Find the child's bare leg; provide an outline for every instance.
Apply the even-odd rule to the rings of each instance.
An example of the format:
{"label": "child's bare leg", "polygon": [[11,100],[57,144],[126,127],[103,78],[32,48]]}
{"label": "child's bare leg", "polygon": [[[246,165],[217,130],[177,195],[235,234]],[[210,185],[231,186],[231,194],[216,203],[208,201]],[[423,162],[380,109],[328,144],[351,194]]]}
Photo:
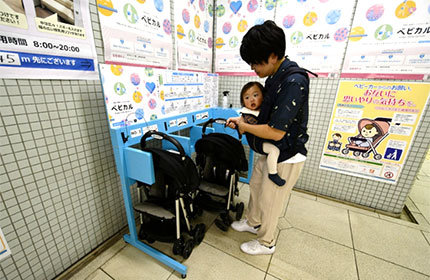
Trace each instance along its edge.
{"label": "child's bare leg", "polygon": [[279,186],[283,186],[285,184],[285,180],[281,178],[278,174],[277,169],[277,163],[279,155],[280,152],[278,148],[272,144],[265,142],[263,144],[263,151],[268,154],[267,159],[268,174],[269,179]]}

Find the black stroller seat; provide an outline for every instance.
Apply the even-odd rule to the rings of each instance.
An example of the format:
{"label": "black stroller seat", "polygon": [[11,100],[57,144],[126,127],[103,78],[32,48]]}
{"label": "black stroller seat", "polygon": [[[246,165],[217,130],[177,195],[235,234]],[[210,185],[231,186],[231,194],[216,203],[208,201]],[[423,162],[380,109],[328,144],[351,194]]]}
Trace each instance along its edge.
{"label": "black stroller seat", "polygon": [[229,212],[231,210],[236,212],[235,220],[240,220],[243,214],[244,208],[244,203],[242,202],[235,204],[233,200],[234,195],[238,196],[239,192],[238,188],[239,172],[248,171],[248,165],[243,146],[241,142],[241,135],[238,131],[239,136],[239,140],[228,134],[215,132],[206,134],[206,127],[214,122],[225,125],[227,119],[220,118],[216,119],[211,119],[204,123],[202,130],[202,138],[197,141],[195,145],[197,167],[201,180],[197,200],[199,205],[204,209],[211,211],[221,211],[220,216],[221,220],[217,219],[214,223],[221,229],[226,231],[232,222]]}
{"label": "black stroller seat", "polygon": [[[188,258],[192,251],[194,246],[198,244],[203,240],[205,232],[205,224],[198,224],[194,227],[190,225],[189,216],[190,211],[193,211],[192,199],[197,191],[200,181],[195,164],[185,153],[183,148],[177,140],[164,133],[154,131],[150,131],[141,137],[140,145],[142,150],[152,154],[155,176],[155,184],[149,185],[138,181],[138,194],[140,202],[134,206],[135,210],[140,213],[141,223],[139,234],[139,238],[150,243],[154,242],[155,240],[163,242],[173,242],[173,253]],[[150,148],[146,147],[146,140],[150,137],[156,139],[169,141],[176,147],[179,152],[175,151],[169,151],[158,148]],[[145,199],[143,202],[141,189],[143,189],[145,195]],[[191,238],[185,238],[185,232]]]}

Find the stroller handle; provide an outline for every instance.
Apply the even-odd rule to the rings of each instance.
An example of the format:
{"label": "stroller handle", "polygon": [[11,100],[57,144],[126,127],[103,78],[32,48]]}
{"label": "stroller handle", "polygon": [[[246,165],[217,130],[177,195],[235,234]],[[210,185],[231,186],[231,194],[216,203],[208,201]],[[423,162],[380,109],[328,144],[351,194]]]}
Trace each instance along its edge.
{"label": "stroller handle", "polygon": [[[202,133],[202,135],[205,135],[207,125],[214,123],[214,122],[219,123],[221,122],[225,125],[227,121],[227,119],[223,118],[217,118],[213,119],[213,118],[203,124]],[[236,129],[236,130],[238,134],[239,138],[240,141],[242,137],[242,133],[241,135],[237,126]]]}
{"label": "stroller handle", "polygon": [[166,140],[172,143],[178,150],[182,158],[185,158],[186,155],[184,150],[181,144],[174,138],[162,132],[157,131],[153,130],[150,130],[143,135],[140,141],[140,145],[142,150],[145,148],[146,144],[146,139],[150,137],[161,140]]}

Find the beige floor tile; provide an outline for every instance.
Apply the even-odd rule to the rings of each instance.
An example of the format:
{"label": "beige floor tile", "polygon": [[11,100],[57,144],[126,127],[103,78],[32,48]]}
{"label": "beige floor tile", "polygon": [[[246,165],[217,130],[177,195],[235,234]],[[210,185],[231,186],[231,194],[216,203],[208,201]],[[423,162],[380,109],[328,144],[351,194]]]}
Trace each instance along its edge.
{"label": "beige floor tile", "polygon": [[292,226],[286,219],[285,217],[280,217],[278,223],[278,229],[281,230],[291,228]]}
{"label": "beige floor tile", "polygon": [[105,264],[101,268],[115,280],[124,280],[147,279],[166,280],[173,271],[173,270],[160,262],[134,247],[130,245],[128,245]]}
{"label": "beige floor tile", "polygon": [[414,212],[419,212],[419,210],[414,203],[410,198],[411,197],[408,197],[405,202],[405,204],[408,208],[409,211]]}
{"label": "beige floor tile", "polygon": [[257,256],[253,256],[243,253],[240,249],[240,245],[244,242],[246,242],[256,238],[256,235],[246,232],[237,232],[230,228],[227,232],[223,232],[214,225],[208,230],[208,231],[203,242],[217,248],[222,251],[264,271],[266,271],[270,261],[270,256],[264,255]]}
{"label": "beige floor tile", "polygon": [[347,210],[340,208],[324,204],[319,202],[304,198],[300,196],[292,195],[289,203],[285,217],[290,224],[294,227],[339,243],[347,246],[352,247],[352,244]]}
{"label": "beige floor tile", "polygon": [[356,212],[364,214],[370,216],[378,217],[378,215],[376,212],[364,209],[350,205],[338,202],[328,199],[320,197],[317,197],[317,201],[322,203],[340,208],[345,209]]}
{"label": "beige floor tile", "polygon": [[103,271],[101,269],[97,269],[97,270],[87,277],[85,280],[112,280],[112,278]]}
{"label": "beige floor tile", "polygon": [[430,188],[422,186],[423,185],[418,184],[414,184],[409,194],[409,196],[414,203],[419,203],[427,205],[430,205]]}
{"label": "beige floor tile", "polygon": [[416,203],[416,207],[418,208],[420,212],[424,217],[427,221],[430,221],[430,205],[420,204],[422,203]]}
{"label": "beige floor tile", "polygon": [[430,232],[428,232],[422,231],[422,232],[426,239],[430,246]]}
{"label": "beige floor tile", "polygon": [[124,241],[123,239],[120,239],[112,246],[98,256],[88,264],[80,270],[69,279],[74,280],[81,280],[86,278],[104,264],[115,255],[122,249],[127,245]]}
{"label": "beige floor tile", "polygon": [[355,249],[386,260],[422,273],[430,275],[430,247],[421,232],[415,229],[357,213],[350,213]]}
{"label": "beige floor tile", "polygon": [[263,280],[280,280],[280,278],[278,278],[269,274],[266,274],[266,278]]}
{"label": "beige floor tile", "polygon": [[296,190],[293,189],[292,194],[293,195],[300,196],[304,198],[306,198],[312,200],[316,200],[317,198],[317,196],[312,194],[310,194]]}
{"label": "beige floor tile", "polygon": [[357,279],[353,250],[349,248],[304,232],[293,228],[281,231],[276,247],[276,250],[271,261],[268,273],[282,279],[328,279],[332,280],[339,279]]}
{"label": "beige floor tile", "polygon": [[425,231],[430,232],[430,224],[424,216],[420,213],[414,213],[414,217],[416,220],[418,224],[419,229],[421,229]]}
{"label": "beige floor tile", "polygon": [[401,280],[405,279],[412,280],[421,280],[429,279],[428,276],[419,273],[399,266],[394,264],[374,257],[360,252],[356,251],[356,255],[357,263],[359,274],[361,280]]}
{"label": "beige floor tile", "polygon": [[[184,263],[188,269],[186,280],[221,280],[235,280],[239,279],[256,280],[264,280],[266,273],[242,261],[241,260],[223,252],[216,247],[214,247],[208,244],[202,243]],[[179,273],[175,272],[168,278],[169,280],[176,279],[182,279]]]}

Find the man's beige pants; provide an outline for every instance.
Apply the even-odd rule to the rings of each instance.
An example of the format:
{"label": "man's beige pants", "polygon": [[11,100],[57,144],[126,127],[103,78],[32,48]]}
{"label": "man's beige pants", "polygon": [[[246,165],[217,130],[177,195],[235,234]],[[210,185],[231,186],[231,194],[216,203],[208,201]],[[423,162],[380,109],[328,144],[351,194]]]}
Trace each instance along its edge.
{"label": "man's beige pants", "polygon": [[257,239],[262,245],[269,246],[274,245],[276,240],[275,236],[279,217],[280,217],[285,202],[298,179],[302,169],[304,162],[294,163],[279,163],[277,167],[279,176],[286,181],[285,185],[279,187],[268,178],[268,173],[266,161],[267,156],[260,156],[255,165],[249,185],[250,189],[250,197],[248,207],[247,219],[250,226],[261,226],[258,230]]}

